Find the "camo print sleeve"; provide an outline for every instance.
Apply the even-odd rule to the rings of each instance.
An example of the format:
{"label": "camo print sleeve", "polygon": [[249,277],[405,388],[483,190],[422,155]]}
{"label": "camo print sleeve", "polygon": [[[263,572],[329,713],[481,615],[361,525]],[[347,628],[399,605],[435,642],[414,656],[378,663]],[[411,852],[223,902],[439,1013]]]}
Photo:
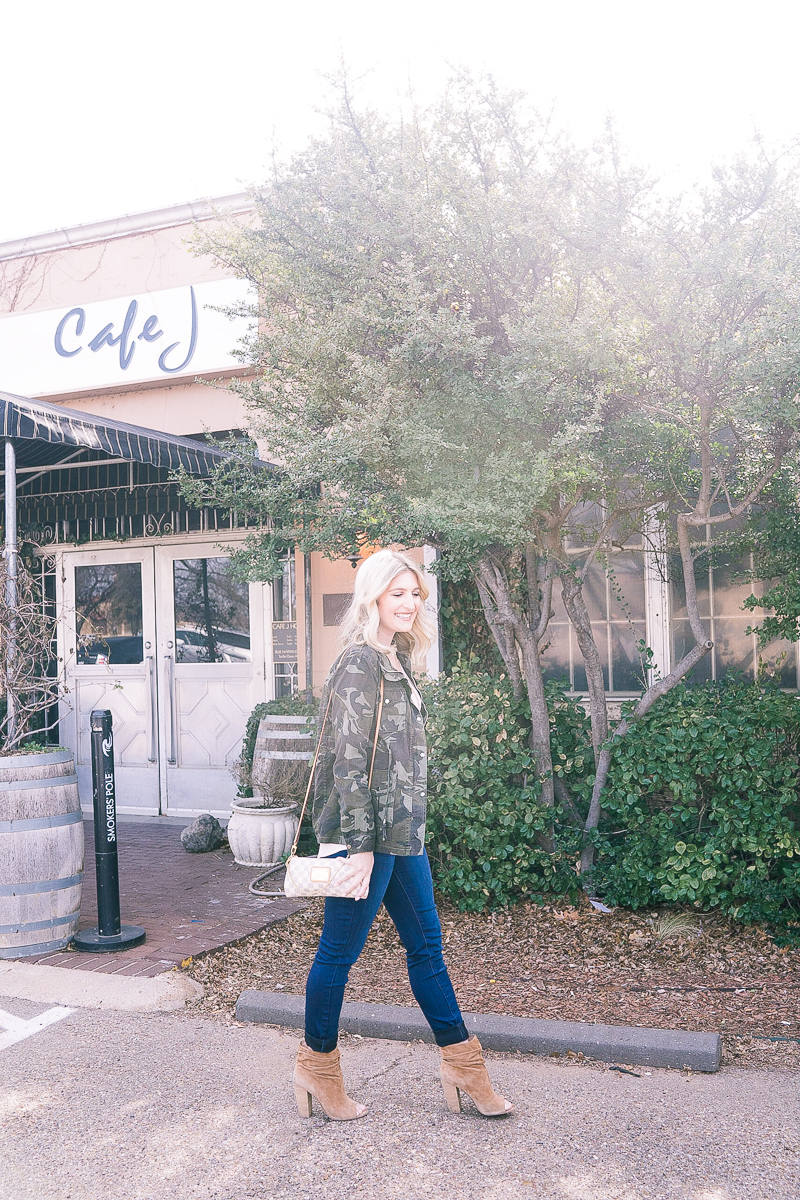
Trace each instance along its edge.
{"label": "camo print sleeve", "polygon": [[333,778],[339,801],[342,840],[351,854],[375,850],[376,813],[368,782],[373,742],[375,717],[378,700],[380,672],[374,655],[356,654],[346,657],[332,684],[334,692],[331,708],[331,720],[334,744]]}

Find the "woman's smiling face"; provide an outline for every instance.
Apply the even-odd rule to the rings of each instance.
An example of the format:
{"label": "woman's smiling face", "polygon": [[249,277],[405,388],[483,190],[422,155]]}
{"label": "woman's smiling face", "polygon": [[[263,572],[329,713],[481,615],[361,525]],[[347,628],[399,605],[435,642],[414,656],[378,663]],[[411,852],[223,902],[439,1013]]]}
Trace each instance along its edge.
{"label": "woman's smiling face", "polygon": [[389,587],[378,599],[377,604],[379,619],[379,636],[382,644],[390,644],[395,634],[399,632],[409,632],[423,603],[418,578],[412,570],[406,570],[397,575],[392,581]]}

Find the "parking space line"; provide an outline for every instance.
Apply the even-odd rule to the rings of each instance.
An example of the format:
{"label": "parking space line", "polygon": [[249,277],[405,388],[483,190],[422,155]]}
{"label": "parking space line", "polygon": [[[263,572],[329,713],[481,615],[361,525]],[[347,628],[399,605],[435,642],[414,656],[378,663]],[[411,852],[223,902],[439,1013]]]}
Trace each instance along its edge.
{"label": "parking space line", "polygon": [[56,1006],[46,1011],[36,1018],[26,1021],[0,1009],[0,1026],[7,1032],[0,1034],[0,1051],[44,1029],[74,1012],[74,1009],[62,1006]]}

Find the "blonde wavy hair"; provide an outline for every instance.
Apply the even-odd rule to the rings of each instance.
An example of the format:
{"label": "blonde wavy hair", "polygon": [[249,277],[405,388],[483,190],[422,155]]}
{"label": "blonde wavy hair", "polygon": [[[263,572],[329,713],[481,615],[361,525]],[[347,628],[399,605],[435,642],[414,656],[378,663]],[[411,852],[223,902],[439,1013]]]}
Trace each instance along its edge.
{"label": "blonde wavy hair", "polygon": [[424,671],[426,656],[436,633],[435,625],[424,606],[430,592],[422,568],[408,555],[399,550],[383,549],[373,554],[361,563],[356,574],[352,602],[343,619],[340,632],[340,642],[343,649],[353,645],[368,645],[380,652],[387,653],[392,648],[379,640],[379,616],[377,602],[398,575],[410,570],[416,576],[423,603],[408,633],[396,633],[394,640],[397,648],[410,655],[414,671]]}

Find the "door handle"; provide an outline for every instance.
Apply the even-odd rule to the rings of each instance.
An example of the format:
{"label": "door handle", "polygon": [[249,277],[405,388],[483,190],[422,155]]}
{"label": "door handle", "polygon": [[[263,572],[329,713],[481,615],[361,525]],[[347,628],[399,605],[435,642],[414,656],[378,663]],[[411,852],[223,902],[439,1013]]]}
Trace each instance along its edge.
{"label": "door handle", "polygon": [[166,669],[169,729],[169,746],[168,763],[177,764],[177,716],[174,691],[174,658],[170,655],[164,655]]}
{"label": "door handle", "polygon": [[149,730],[150,740],[150,745],[148,757],[148,761],[157,762],[157,711],[156,688],[155,657],[150,655],[146,658],[148,682],[149,717],[150,726]]}

